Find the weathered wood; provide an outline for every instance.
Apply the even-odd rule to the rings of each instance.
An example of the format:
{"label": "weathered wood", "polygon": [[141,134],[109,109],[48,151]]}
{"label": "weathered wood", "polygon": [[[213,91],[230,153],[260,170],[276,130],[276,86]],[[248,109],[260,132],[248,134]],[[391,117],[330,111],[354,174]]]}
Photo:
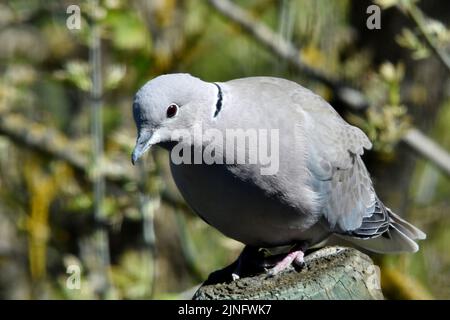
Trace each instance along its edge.
{"label": "weathered wood", "polygon": [[269,278],[264,274],[239,279],[231,282],[231,274],[234,269],[234,264],[211,274],[206,282],[196,292],[193,299],[198,300],[223,299],[277,299],[288,300],[321,299],[331,300],[338,299],[364,299],[375,300],[384,299],[380,286],[379,269],[368,256],[352,248],[338,247],[327,247],[309,254],[305,258],[306,265],[301,271],[297,271],[292,268],[273,277]]}

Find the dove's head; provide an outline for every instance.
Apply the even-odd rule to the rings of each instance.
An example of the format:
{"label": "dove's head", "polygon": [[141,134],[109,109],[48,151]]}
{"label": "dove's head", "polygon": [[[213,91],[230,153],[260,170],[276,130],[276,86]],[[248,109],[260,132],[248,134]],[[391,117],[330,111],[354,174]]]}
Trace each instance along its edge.
{"label": "dove's head", "polygon": [[133,165],[152,145],[158,144],[165,147],[169,147],[177,142],[172,139],[174,130],[188,130],[194,126],[196,122],[201,121],[202,111],[206,108],[214,106],[217,95],[214,93],[216,89],[215,85],[203,81],[188,74],[170,74],[160,76],[148,82],[136,93],[133,104],[133,114],[137,129],[138,136],[134,150],[132,154],[132,161]]}

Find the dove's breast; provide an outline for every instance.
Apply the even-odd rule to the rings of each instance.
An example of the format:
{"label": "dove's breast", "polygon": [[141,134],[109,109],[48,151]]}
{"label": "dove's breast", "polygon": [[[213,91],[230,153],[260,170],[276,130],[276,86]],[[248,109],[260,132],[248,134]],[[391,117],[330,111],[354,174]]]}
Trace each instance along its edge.
{"label": "dove's breast", "polygon": [[233,169],[224,165],[207,165],[201,164],[193,165],[185,164],[177,165],[171,164],[171,169],[176,185],[191,208],[207,222],[227,236],[246,244],[257,246],[270,246],[283,245],[302,240],[307,240],[313,243],[317,243],[323,240],[329,234],[318,221],[318,216],[303,212],[298,206],[290,204],[283,199],[283,195],[275,192],[271,194],[252,182],[237,178]]}
{"label": "dove's breast", "polygon": [[[299,93],[301,97],[308,94],[306,90],[289,81],[282,81],[272,78],[248,78],[220,84],[222,95],[222,106],[219,112],[212,117],[211,107],[203,117],[203,126],[204,130],[212,128],[222,132],[223,144],[217,149],[228,148],[228,142],[233,142],[233,137],[228,135],[234,130],[239,130],[244,138],[248,137],[247,144],[232,143],[234,152],[230,160],[227,152],[223,152],[224,163],[235,163],[235,165],[182,164],[178,165],[171,164],[172,173],[177,186],[187,202],[203,219],[226,235],[246,244],[258,246],[283,245],[300,240],[309,240],[313,244],[324,239],[328,233],[321,225],[320,199],[311,186],[310,174],[307,168],[306,157],[307,145],[305,129],[305,112],[297,102],[298,98],[294,93]],[[257,155],[257,164],[241,164],[233,158],[235,154],[247,154],[247,152]],[[274,170],[263,172],[261,168],[267,165]],[[246,136],[247,131],[258,137],[256,144],[251,134]],[[270,155],[268,164],[262,159]]]}

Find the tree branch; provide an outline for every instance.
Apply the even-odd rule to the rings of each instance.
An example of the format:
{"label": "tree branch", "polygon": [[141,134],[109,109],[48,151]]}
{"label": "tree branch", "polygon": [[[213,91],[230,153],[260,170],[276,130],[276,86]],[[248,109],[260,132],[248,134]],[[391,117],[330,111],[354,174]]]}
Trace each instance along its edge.
{"label": "tree branch", "polygon": [[425,40],[428,46],[435,54],[446,69],[450,73],[450,56],[440,49],[426,29],[425,23],[425,18],[423,14],[417,6],[412,3],[410,3],[404,7],[402,7],[411,18],[414,22]]}
{"label": "tree branch", "polygon": [[418,153],[429,160],[431,162],[448,175],[450,175],[450,156],[448,152],[440,147],[440,146],[426,136],[418,129],[412,128],[406,132],[402,139],[403,143],[404,142]]}
{"label": "tree branch", "polygon": [[365,96],[359,91],[343,82],[342,80],[336,79],[317,70],[303,62],[300,56],[300,50],[291,43],[269,28],[265,25],[257,21],[247,12],[228,0],[208,0],[210,5],[218,11],[222,15],[238,25],[245,31],[274,54],[285,60],[303,74],[330,87],[334,91],[335,98],[351,110],[360,111],[368,107],[368,102]]}
{"label": "tree branch", "polygon": [[[45,155],[64,161],[85,177],[87,181],[92,181],[91,167],[92,167],[90,158],[82,152],[77,149],[64,134],[55,129],[48,128],[48,127],[31,121],[21,115],[4,112],[0,112],[0,134],[5,136],[15,143],[19,144]],[[138,182],[138,174],[132,167],[130,162],[111,161],[105,158],[101,160],[101,169],[106,180],[111,183],[122,185],[131,181]],[[178,208],[187,208],[186,204],[178,199],[174,194],[164,190],[161,195],[163,201],[169,205]]]}
{"label": "tree branch", "polygon": [[[345,107],[351,110],[358,111],[365,109],[368,105],[367,99],[363,93],[354,88],[344,85],[341,81],[334,79],[323,73],[309,66],[302,61],[299,54],[299,49],[263,24],[257,21],[247,12],[228,0],[208,0],[209,4],[222,15],[241,27],[252,37],[267,48],[274,54],[288,62],[299,71],[311,78],[325,84],[331,88],[338,99]],[[420,154],[434,164],[447,175],[450,176],[449,160],[450,156],[448,152],[437,145],[437,144],[416,128],[411,128],[401,140],[408,145],[415,151]]]}

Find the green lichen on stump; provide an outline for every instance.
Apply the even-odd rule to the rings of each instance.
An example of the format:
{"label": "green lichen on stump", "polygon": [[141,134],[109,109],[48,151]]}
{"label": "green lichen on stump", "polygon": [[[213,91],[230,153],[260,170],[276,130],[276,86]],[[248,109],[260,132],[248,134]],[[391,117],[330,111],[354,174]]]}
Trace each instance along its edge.
{"label": "green lichen on stump", "polygon": [[202,285],[194,295],[193,299],[198,300],[225,299],[266,299],[299,300],[322,299],[328,300],[341,299],[364,299],[375,300],[384,299],[380,286],[379,269],[368,256],[355,249],[343,247],[326,247],[310,254],[305,257],[306,266],[300,272],[291,268],[273,277],[269,278],[264,274],[243,278],[230,282],[233,265],[211,274],[207,281]]}

